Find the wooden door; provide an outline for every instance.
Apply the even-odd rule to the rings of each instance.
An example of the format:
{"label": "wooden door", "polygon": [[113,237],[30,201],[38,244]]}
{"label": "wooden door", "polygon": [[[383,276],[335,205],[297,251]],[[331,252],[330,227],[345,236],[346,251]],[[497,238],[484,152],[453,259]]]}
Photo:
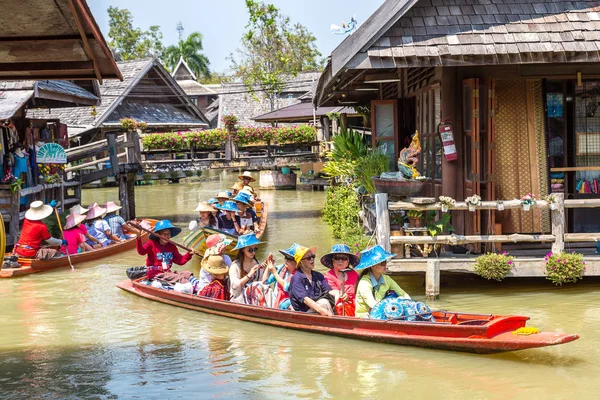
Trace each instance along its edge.
{"label": "wooden door", "polygon": [[[465,183],[464,188],[464,198],[475,195],[481,195],[481,153],[480,148],[479,91],[479,80],[475,78],[462,80],[462,122],[464,142],[464,166],[463,171]],[[465,220],[465,235],[481,234],[481,211],[478,210],[474,212],[467,212]],[[476,246],[478,250],[480,246]]]}
{"label": "wooden door", "polygon": [[[485,200],[493,201],[496,200],[495,158],[495,79],[487,79],[487,90],[488,94],[487,99],[487,134],[486,140],[487,144],[486,153],[486,159],[485,172],[487,188]],[[489,232],[494,235],[495,221],[496,214],[494,210],[490,210],[489,221],[491,230]]]}

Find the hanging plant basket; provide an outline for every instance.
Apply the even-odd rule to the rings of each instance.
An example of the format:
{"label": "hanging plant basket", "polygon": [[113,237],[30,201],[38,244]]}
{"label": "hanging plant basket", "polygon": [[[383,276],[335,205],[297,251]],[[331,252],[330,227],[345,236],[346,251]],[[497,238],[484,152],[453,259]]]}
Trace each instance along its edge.
{"label": "hanging plant basket", "polygon": [[470,204],[468,204],[468,208],[470,212],[475,212],[476,210],[476,205]]}
{"label": "hanging plant basket", "polygon": [[523,203],[522,208],[523,206],[523,210],[527,212],[528,211],[530,211],[531,205],[532,204]]}
{"label": "hanging plant basket", "polygon": [[449,209],[447,205],[441,205],[441,211],[444,212],[448,212]]}
{"label": "hanging plant basket", "polygon": [[497,203],[497,210],[499,211],[503,211],[505,208],[504,204],[502,203]]}

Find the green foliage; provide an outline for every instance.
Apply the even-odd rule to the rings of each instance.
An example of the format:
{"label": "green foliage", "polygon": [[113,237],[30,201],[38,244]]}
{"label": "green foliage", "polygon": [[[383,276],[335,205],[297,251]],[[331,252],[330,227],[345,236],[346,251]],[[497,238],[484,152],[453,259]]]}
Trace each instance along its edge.
{"label": "green foliage", "polygon": [[378,177],[384,172],[388,170],[389,160],[387,156],[376,149],[373,151],[368,153],[360,158],[356,166],[355,174],[358,181],[359,185],[365,188],[369,194],[373,194],[377,193],[376,189],[371,178],[375,176]]}
{"label": "green foliage", "polygon": [[157,174],[158,179],[161,180],[165,179],[167,175],[163,172],[161,172]]}
{"label": "green foliage", "polygon": [[323,171],[329,178],[338,178],[342,180],[347,181],[352,185],[357,176],[357,170],[360,159],[369,153],[367,145],[363,141],[361,134],[351,129],[342,129],[341,132],[333,137],[333,150],[326,155],[328,161],[324,164]]}
{"label": "green foliage", "polygon": [[144,173],[142,176],[143,181],[146,183],[150,183],[152,179],[152,174],[148,173]]}
{"label": "green foliage", "polygon": [[545,257],[546,263],[546,269],[547,279],[551,281],[556,285],[561,285],[564,283],[575,282],[583,278],[583,274],[586,269],[586,264],[583,260],[583,255],[578,253],[569,253],[563,252],[557,255],[550,253]]}
{"label": "green foliage", "polygon": [[[51,215],[42,220],[42,221],[47,227],[52,237],[58,238],[62,237],[60,228],[59,228],[56,216],[56,213],[53,212]],[[59,213],[59,217],[61,222],[61,226],[65,227],[66,223],[66,213]]]}
{"label": "green foliage", "polygon": [[110,39],[109,45],[116,51],[123,60],[130,60],[154,56],[160,57],[164,49],[162,42],[163,37],[159,26],[150,26],[148,31],[143,31],[139,28],[133,27],[133,16],[129,10],[111,6],[108,8],[109,22],[109,31],[108,35]]}
{"label": "green foliage", "polygon": [[164,51],[163,60],[170,70],[173,71],[182,57],[189,67],[199,80],[202,77],[209,77],[210,75],[209,65],[210,63],[207,57],[202,53],[203,47],[202,41],[204,36],[199,32],[193,32],[184,40],[180,40],[177,45],[168,46]]}
{"label": "green foliage", "polygon": [[171,179],[175,179],[173,180],[179,179],[180,174],[179,171],[171,171],[169,175],[170,175]]}
{"label": "green foliage", "polygon": [[102,187],[106,186],[106,185],[108,182],[108,177],[102,177],[100,180],[100,184]]}
{"label": "green foliage", "polygon": [[203,84],[214,84],[229,83],[233,81],[233,77],[224,73],[214,72],[210,72],[210,75],[207,77],[198,77],[199,82]]}
{"label": "green foliage", "polygon": [[193,171],[189,170],[185,170],[184,173],[186,177],[192,177],[194,175]]}
{"label": "green foliage", "polygon": [[196,174],[198,177],[202,176],[202,170],[200,169],[199,168],[196,172]]}
{"label": "green foliage", "polygon": [[344,243],[350,247],[351,251],[356,253],[358,255],[359,252],[365,249],[370,245],[371,237],[364,234],[364,233],[361,229],[356,232],[348,232],[346,236],[343,239]]}
{"label": "green foliage", "polygon": [[272,112],[275,107],[275,100],[277,96],[285,87],[286,80],[292,76],[296,76],[298,72],[318,69],[319,65],[317,60],[321,55],[317,49],[315,36],[300,24],[292,24],[289,18],[281,14],[278,8],[271,4],[267,4],[253,0],[246,0],[249,17],[246,31],[242,36],[241,47],[237,52],[237,57],[231,55],[232,69],[237,77],[241,79],[251,93],[263,91],[270,102]]}
{"label": "green foliage", "polygon": [[356,233],[359,227],[359,217],[360,207],[358,199],[358,195],[352,187],[348,186],[334,186],[327,189],[327,195],[323,211],[323,220],[332,227],[333,236],[337,238],[342,238]]}
{"label": "green foliage", "polygon": [[510,273],[513,267],[513,257],[508,255],[509,254],[505,252],[500,254],[494,253],[487,253],[478,257],[476,260],[475,269],[475,273],[488,280],[495,279],[493,280],[501,281]]}
{"label": "green foliage", "polygon": [[431,237],[432,236],[436,236],[447,231],[450,232],[454,230],[454,229],[450,223],[451,221],[451,215],[444,213],[438,220],[434,219],[437,217],[437,211],[432,210],[427,213],[425,217],[426,227]]}

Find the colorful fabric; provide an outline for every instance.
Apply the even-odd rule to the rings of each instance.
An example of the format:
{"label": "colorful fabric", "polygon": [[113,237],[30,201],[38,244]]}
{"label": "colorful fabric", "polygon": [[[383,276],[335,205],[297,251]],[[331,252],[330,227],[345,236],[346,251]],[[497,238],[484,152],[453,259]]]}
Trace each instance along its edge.
{"label": "colorful fabric", "polygon": [[129,237],[124,233],[122,228],[126,223],[124,219],[120,215],[114,214],[110,214],[112,215],[108,215],[103,219],[108,223],[111,233],[121,239],[128,239]]}
{"label": "colorful fabric", "polygon": [[147,255],[146,264],[148,268],[147,274],[147,278],[150,279],[163,272],[169,271],[173,263],[180,265],[184,265],[191,259],[192,255],[188,253],[181,255],[178,251],[176,246],[170,243],[163,245],[156,241],[150,240],[143,244],[142,244],[141,239],[136,239],[136,249],[139,255]]}
{"label": "colorful fabric", "polygon": [[214,279],[199,292],[198,295],[199,296],[207,297],[219,300],[224,300],[229,301],[230,299],[229,291],[226,287],[224,281]]}
{"label": "colorful fabric", "polygon": [[[234,302],[244,304],[244,299],[243,292],[244,288],[241,284],[241,279],[246,275],[248,271],[244,271],[243,275],[240,270],[241,269],[240,265],[238,261],[234,261],[231,265],[229,271],[230,289],[230,293],[231,301]],[[258,278],[262,273],[262,269],[259,269],[248,281],[245,286],[251,284],[258,279]],[[254,261],[258,264],[258,261]]]}
{"label": "colorful fabric", "polygon": [[[346,293],[351,301],[354,302],[356,295],[355,291],[356,283],[360,275],[355,271],[352,270],[346,273],[344,288],[344,293]],[[324,275],[326,280],[332,288],[332,289],[341,291],[342,283],[335,273],[335,269],[331,269],[329,272]]]}
{"label": "colorful fabric", "polygon": [[290,283],[289,291],[288,291],[293,309],[302,312],[309,312],[309,307],[304,302],[304,298],[308,297],[316,301],[323,293],[332,290],[329,284],[321,273],[311,270],[312,284],[308,279],[304,273],[298,269],[292,277]]}
{"label": "colorful fabric", "polygon": [[38,251],[41,247],[43,241],[52,238],[45,224],[41,221],[32,221],[25,218],[17,245],[15,247],[15,253],[24,257],[35,257]]}
{"label": "colorful fabric", "polygon": [[370,272],[362,277],[359,282],[357,288],[355,304],[356,304],[356,317],[363,318],[368,317],[370,311],[378,302],[385,298],[386,293],[390,290],[394,291],[401,297],[408,299],[411,297],[388,275],[382,275],[383,280],[376,280]]}
{"label": "colorful fabric", "polygon": [[273,307],[276,308],[285,309],[289,308],[290,303],[289,298],[289,288],[292,276],[295,274],[296,270],[292,273],[290,273],[283,263],[282,265],[276,266],[277,273],[285,282],[283,286],[278,282],[273,274],[270,275],[265,283],[268,285],[275,284],[273,291]]}
{"label": "colorful fabric", "polygon": [[261,282],[253,282],[244,286],[243,292],[244,304],[252,305],[257,306],[271,308],[273,307],[273,289],[265,284]]}

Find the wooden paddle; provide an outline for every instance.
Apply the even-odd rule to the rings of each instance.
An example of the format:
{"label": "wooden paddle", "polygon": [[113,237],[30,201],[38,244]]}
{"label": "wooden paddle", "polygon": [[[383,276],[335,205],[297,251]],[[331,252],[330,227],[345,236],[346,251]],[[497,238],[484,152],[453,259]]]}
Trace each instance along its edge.
{"label": "wooden paddle", "polygon": [[136,223],[128,220],[127,224],[141,231],[145,231],[146,232],[154,235],[159,238],[180,248],[187,251],[187,252],[191,252],[201,257],[203,256],[196,251],[192,249],[178,243],[162,236],[148,229],[147,229]]}
{"label": "wooden paddle", "polygon": [[[59,215],[58,211],[55,207],[55,213],[57,220],[58,225],[61,232],[62,238],[64,240],[65,240],[64,236],[64,232],[62,226]],[[66,245],[64,245],[68,260],[72,270],[74,271],[75,269],[70,256],[68,249],[68,244]]]}

